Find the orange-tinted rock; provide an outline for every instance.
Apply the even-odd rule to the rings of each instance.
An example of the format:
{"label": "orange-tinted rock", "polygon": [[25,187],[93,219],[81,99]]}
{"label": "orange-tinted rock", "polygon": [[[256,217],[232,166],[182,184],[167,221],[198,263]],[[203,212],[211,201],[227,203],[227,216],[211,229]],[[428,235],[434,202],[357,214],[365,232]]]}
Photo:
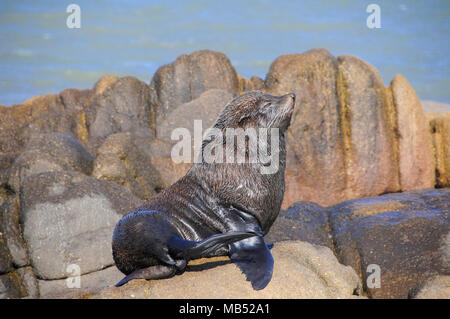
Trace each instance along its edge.
{"label": "orange-tinted rock", "polygon": [[95,95],[96,94],[101,94],[106,88],[110,86],[114,83],[119,79],[117,76],[113,75],[106,75],[108,76],[104,76],[98,80],[94,86]]}
{"label": "orange-tinted rock", "polygon": [[393,99],[396,109],[398,126],[400,183],[402,191],[434,187],[435,181],[435,166],[432,145],[431,135],[428,128],[428,123],[423,112],[419,98],[407,80],[401,75],[396,75],[392,81],[390,87],[393,95]]}
{"label": "orange-tinted rock", "polygon": [[287,136],[288,145],[287,150],[286,190],[283,205],[284,209],[294,202],[301,200],[312,201],[323,205],[327,205],[341,201],[345,198],[345,185],[344,144],[340,114],[341,112],[336,87],[338,70],[336,59],[325,49],[312,50],[302,54],[283,55],[276,59],[272,64],[266,78],[265,86],[268,92],[278,95],[294,92],[297,96],[295,109]]}
{"label": "orange-tinted rock", "polygon": [[399,191],[399,183],[397,153],[394,129],[391,116],[393,110],[381,78],[375,68],[359,58],[344,55],[337,58],[339,67],[338,89],[342,113],[345,154],[345,163],[347,175],[346,186],[346,198],[357,198],[385,193]]}
{"label": "orange-tinted rock", "polygon": [[11,107],[0,107],[0,152],[9,153],[17,153],[22,151],[28,140],[32,136],[37,133],[45,133],[54,132],[67,133],[70,129],[62,120],[61,115],[64,111],[64,107],[62,103],[59,95],[53,94],[49,94],[32,98],[19,105],[15,105]]}
{"label": "orange-tinted rock", "polygon": [[239,92],[242,94],[249,91],[256,90],[263,90],[264,88],[264,82],[260,77],[256,76],[252,76],[250,80],[245,77],[238,75],[239,85]]}
{"label": "orange-tinted rock", "polygon": [[433,145],[436,163],[436,187],[450,187],[450,114],[439,114],[441,115],[436,115],[431,118],[429,123],[432,136]]}

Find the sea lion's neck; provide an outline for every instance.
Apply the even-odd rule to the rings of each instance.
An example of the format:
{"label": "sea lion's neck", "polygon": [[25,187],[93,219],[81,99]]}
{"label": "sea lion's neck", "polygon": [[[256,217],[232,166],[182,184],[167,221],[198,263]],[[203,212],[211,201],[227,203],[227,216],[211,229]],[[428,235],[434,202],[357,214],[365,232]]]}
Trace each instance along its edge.
{"label": "sea lion's neck", "polygon": [[279,142],[278,158],[279,162],[277,171],[271,174],[265,174],[261,173],[262,163],[197,163],[192,166],[185,178],[189,179],[199,185],[203,193],[205,204],[209,210],[217,211],[218,207],[227,209],[229,207],[236,207],[256,217],[265,233],[268,230],[279,213],[285,189],[284,175],[286,163],[285,136],[281,134]]}

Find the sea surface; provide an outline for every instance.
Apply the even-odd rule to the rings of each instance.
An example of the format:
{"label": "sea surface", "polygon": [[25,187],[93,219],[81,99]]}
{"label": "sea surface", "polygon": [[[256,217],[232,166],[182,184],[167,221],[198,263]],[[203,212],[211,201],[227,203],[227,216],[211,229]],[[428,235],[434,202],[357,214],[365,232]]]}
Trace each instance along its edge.
{"label": "sea surface", "polygon": [[[296,0],[224,1],[188,0],[144,1],[90,0],[50,1],[0,0],[0,106],[21,103],[32,96],[59,92],[68,87],[89,88],[103,75],[114,74],[119,76],[132,75],[148,83],[159,66],[172,62],[181,54],[201,49],[210,49],[224,52],[229,58],[239,74],[249,77],[256,75],[264,78],[272,61],[282,54],[299,53],[315,48],[327,48],[333,55],[348,54],[358,56],[375,66],[379,71],[387,87],[396,73],[402,73],[415,88],[420,98],[450,103],[450,0],[434,1],[377,1]],[[66,8],[73,2],[81,8],[81,28],[68,29]],[[371,2],[380,7],[381,28],[368,29],[366,21],[371,12],[365,12]]]}

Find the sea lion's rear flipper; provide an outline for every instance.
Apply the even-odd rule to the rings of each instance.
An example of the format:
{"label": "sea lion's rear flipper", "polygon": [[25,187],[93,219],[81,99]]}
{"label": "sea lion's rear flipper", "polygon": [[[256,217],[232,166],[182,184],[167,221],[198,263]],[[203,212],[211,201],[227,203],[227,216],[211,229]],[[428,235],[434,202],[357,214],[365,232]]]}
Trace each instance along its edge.
{"label": "sea lion's rear flipper", "polygon": [[176,258],[195,259],[207,257],[212,253],[223,247],[228,246],[228,245],[247,238],[257,236],[257,234],[253,232],[234,231],[225,233],[213,235],[201,241],[188,241],[176,236],[174,236],[169,240],[168,245],[170,251],[173,252]]}
{"label": "sea lion's rear flipper", "polygon": [[177,270],[176,266],[157,265],[151,266],[146,268],[138,269],[134,271],[125,277],[114,286],[118,287],[123,285],[129,281],[135,279],[148,279],[146,280],[167,278],[171,277],[176,274]]}
{"label": "sea lion's rear flipper", "polygon": [[248,281],[252,282],[252,287],[256,290],[263,289],[270,281],[272,277],[273,267],[274,261],[268,247],[265,243],[263,237],[260,236],[254,237],[230,244],[230,258],[241,270],[246,276]]}

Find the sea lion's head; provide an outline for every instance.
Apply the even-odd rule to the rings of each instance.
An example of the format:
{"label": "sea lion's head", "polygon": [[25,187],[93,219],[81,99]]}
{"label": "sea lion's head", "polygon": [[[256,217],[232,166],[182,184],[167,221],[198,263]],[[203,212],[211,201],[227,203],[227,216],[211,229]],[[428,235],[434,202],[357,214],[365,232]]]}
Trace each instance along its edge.
{"label": "sea lion's head", "polygon": [[280,96],[275,96],[259,91],[252,91],[235,98],[226,105],[224,109],[220,114],[214,127],[221,129],[230,128],[246,128],[250,127],[259,128],[278,128],[283,134],[289,126],[295,103],[295,94],[293,93]]}

